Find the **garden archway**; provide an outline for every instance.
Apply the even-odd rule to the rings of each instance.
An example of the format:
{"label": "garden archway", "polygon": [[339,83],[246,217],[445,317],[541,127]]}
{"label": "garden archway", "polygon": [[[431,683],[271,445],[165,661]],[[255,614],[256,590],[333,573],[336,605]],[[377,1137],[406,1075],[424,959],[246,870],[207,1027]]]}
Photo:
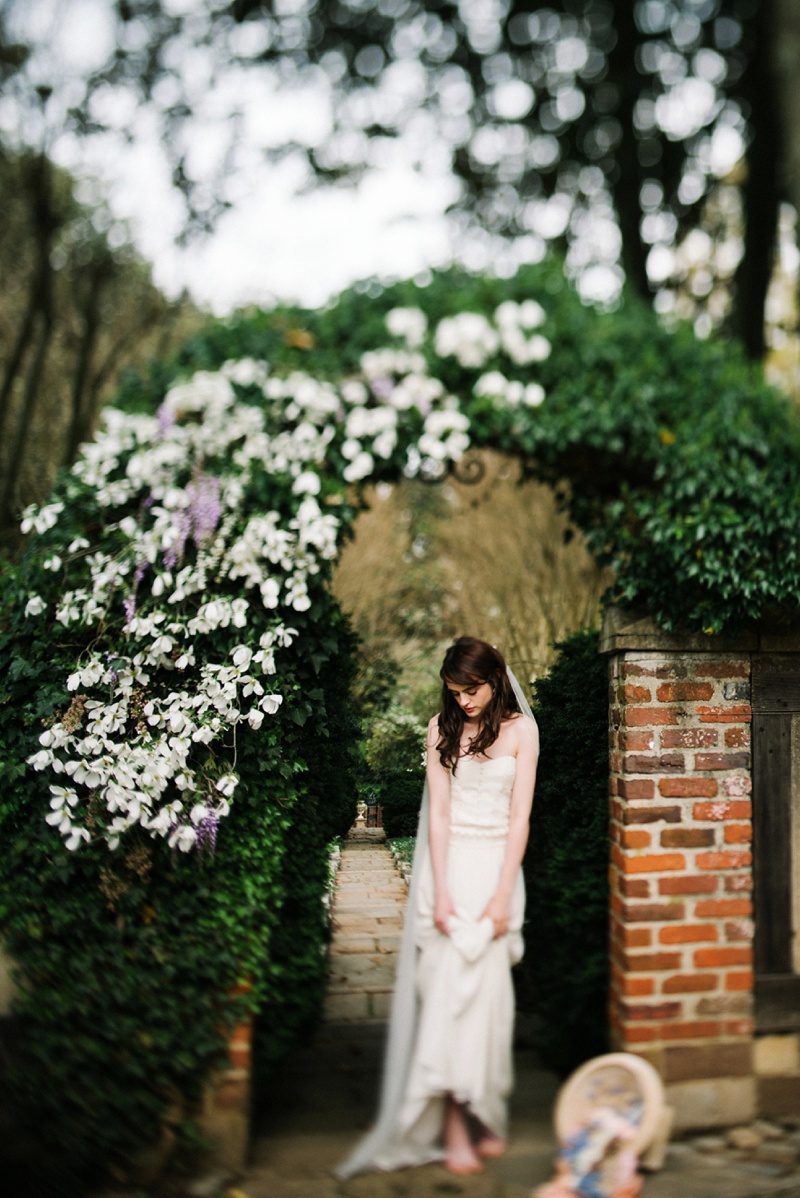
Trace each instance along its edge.
{"label": "garden archway", "polygon": [[[257,313],[217,323],[188,343],[178,361],[127,382],[102,431],[42,508],[25,513],[22,529],[33,534],[18,568],[5,582],[3,738],[5,753],[2,826],[16,848],[6,861],[3,934],[26,982],[21,1004],[33,1022],[47,1001],[121,1044],[118,1089],[99,1086],[73,1033],[42,1019],[37,1027],[42,1059],[58,1060],[74,1105],[66,1117],[74,1152],[120,1153],[154,1129],[174,1094],[194,1095],[220,1049],[220,1024],[256,1004],[282,1011],[286,1034],[303,1016],[295,990],[312,1004],[321,984],[317,903],[325,879],[320,827],[332,833],[349,818],[348,757],[355,733],[339,695],[353,646],[328,590],[331,563],[357,512],[357,484],[421,472],[436,478],[474,444],[517,454],[524,470],[549,483],[570,481],[569,510],[599,560],[615,566],[617,599],[644,607],[663,629],[685,624],[705,636],[798,606],[797,527],[800,430],[793,411],[727,346],[698,342],[687,330],[668,333],[643,309],[602,315],[581,307],[553,262],[502,281],[451,273],[386,289],[352,289],[325,311]],[[110,1003],[103,987],[75,982],[111,961],[120,1002]],[[153,1083],[138,1107],[130,1089],[144,1075]],[[102,1115],[80,1131],[93,1102]]]}

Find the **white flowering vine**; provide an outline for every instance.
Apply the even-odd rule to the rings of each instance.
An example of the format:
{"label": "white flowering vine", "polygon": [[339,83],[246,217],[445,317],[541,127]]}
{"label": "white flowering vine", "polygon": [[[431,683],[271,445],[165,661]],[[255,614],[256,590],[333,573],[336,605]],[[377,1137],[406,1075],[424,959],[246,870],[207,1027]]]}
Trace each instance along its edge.
{"label": "white flowering vine", "polygon": [[[545,391],[523,368],[545,359],[551,347],[539,330],[546,314],[534,301],[501,304],[491,321],[478,313],[459,313],[429,330],[426,315],[418,308],[396,308],[387,315],[387,331],[402,343],[364,353],[359,375],[334,382],[298,371],[280,377],[256,359],[227,362],[216,372],[199,372],[171,387],[154,417],[106,409],[103,429],[72,468],[72,494],[90,492],[103,525],[102,534],[57,538],[65,500],[24,511],[21,530],[49,538],[42,569],[63,581],[55,603],[33,590],[24,597],[24,616],[42,627],[51,619],[87,646],[65,682],[73,701],[60,719],[44,730],[29,765],[53,776],[48,822],[61,833],[69,850],[100,837],[113,849],[130,829],[138,828],[180,850],[211,846],[236,794],[236,731],[257,732],[282,705],[281,660],[298,636],[291,619],[310,610],[323,567],[336,556],[344,525],[336,511],[343,485],[367,481],[383,470],[436,478],[469,449],[471,395],[493,402],[498,409],[539,406]],[[429,368],[428,353],[477,371],[496,360],[460,399]],[[275,506],[262,504],[265,479]],[[524,379],[507,377],[507,373],[522,366]]]}

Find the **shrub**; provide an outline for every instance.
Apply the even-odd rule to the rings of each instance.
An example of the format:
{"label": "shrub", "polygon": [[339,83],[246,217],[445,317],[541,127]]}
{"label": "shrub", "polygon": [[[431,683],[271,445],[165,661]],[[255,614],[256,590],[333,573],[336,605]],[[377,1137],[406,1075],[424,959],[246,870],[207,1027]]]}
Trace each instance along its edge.
{"label": "shrub", "polygon": [[[582,306],[562,276],[558,262],[551,260],[506,280],[476,277],[455,270],[436,274],[427,286],[401,282],[378,292],[347,291],[333,307],[304,321],[326,353],[346,339],[351,362],[376,334],[383,315],[398,305],[419,306],[428,315],[431,331],[421,347],[429,368],[469,415],[471,440],[520,457],[526,473],[554,486],[598,561],[617,572],[611,600],[647,611],[665,630],[683,626],[716,634],[764,618],[785,620],[800,606],[800,420],[793,404],[765,381],[761,367],[748,362],[739,344],[725,339],[699,340],[687,326],[668,331],[649,309],[630,300],[615,313],[601,314]],[[436,353],[437,321],[461,313],[493,314],[504,304],[537,301],[546,315],[540,329],[552,344],[541,360],[528,360],[508,339],[474,364],[475,343],[466,340],[443,357]],[[544,398],[538,403],[524,388],[542,386]]]}
{"label": "shrub", "polygon": [[424,725],[412,715],[400,708],[392,707],[373,723],[365,745],[364,754],[368,772],[364,787],[374,792],[383,810],[383,825],[388,837],[407,837],[416,835],[423,786],[425,777],[424,758],[426,730]]}
{"label": "shrub", "polygon": [[[137,745],[178,749],[168,728],[159,742],[159,709],[170,692],[185,688],[176,714],[191,717],[202,669],[229,656],[247,635],[268,646],[276,624],[269,610],[252,605],[248,634],[229,622],[188,640],[201,659],[196,673],[165,645],[164,662],[146,663],[153,644],[138,636],[136,665],[121,611],[127,586],[82,588],[79,605],[101,599],[96,617],[71,621],[62,607],[87,568],[88,541],[116,567],[125,560],[118,531],[92,489],[67,474],[53,498],[64,505],[56,520],[31,540],[17,567],[7,567],[0,581],[0,832],[0,926],[4,943],[18,967],[19,1067],[12,1081],[17,1116],[60,1164],[61,1175],[81,1179],[112,1163],[121,1166],[158,1132],[162,1116],[177,1100],[191,1119],[210,1070],[224,1059],[226,1030],[248,1011],[260,1011],[258,1056],[271,1064],[315,1019],[324,983],[326,843],[352,822],[358,724],[347,693],[353,672],[353,635],[328,591],[329,566],[323,561],[308,578],[307,599],[291,612],[295,649],[275,666],[269,680],[284,700],[261,726],[229,723],[220,736],[191,743],[182,782],[196,780],[206,795],[220,795],[214,779],[228,787],[232,761],[239,784],[228,815],[179,821],[181,791],[173,781],[162,795],[175,820],[163,830],[132,818],[114,840],[111,811],[99,800],[90,742],[58,765],[60,772],[28,767],[42,733],[57,727],[85,734],[89,712],[107,711],[126,669],[137,671],[137,685],[115,717],[120,772]],[[51,822],[60,820],[65,791],[75,828],[85,828],[90,839],[76,850]],[[241,582],[216,579],[215,600],[229,603],[247,593]],[[139,591],[137,611],[147,616],[160,606]],[[194,852],[182,852],[181,827],[196,836]],[[184,602],[187,618],[196,618],[202,596]],[[255,491],[249,512],[269,501],[268,493]],[[27,597],[39,595],[38,613],[31,615]],[[177,622],[182,606],[176,603],[169,617]],[[185,558],[201,562],[190,544]],[[207,729],[221,724],[212,710]],[[64,618],[45,620],[41,608]],[[145,797],[147,777],[135,781]]]}
{"label": "shrub", "polygon": [[527,891],[526,951],[519,969],[520,1003],[536,1014],[535,1041],[544,1063],[564,1073],[607,1047],[608,930],[608,830],[607,663],[598,653],[598,635],[594,631],[575,634],[557,646],[561,653],[548,676],[536,680],[533,705],[541,736],[541,752],[528,847],[523,865]]}
{"label": "shrub", "polygon": [[[614,313],[602,314],[584,307],[564,279],[558,260],[520,269],[513,279],[480,278],[456,269],[434,274],[429,282],[351,288],[324,310],[278,309],[267,317],[258,311],[216,323],[187,343],[179,359],[180,370],[209,369],[234,338],[241,351],[267,357],[278,372],[309,371],[314,377],[333,378],[363,371],[363,354],[388,343],[395,353],[403,338],[387,336],[386,315],[398,306],[421,310],[428,322],[410,372],[438,380],[468,417],[471,442],[519,456],[528,474],[553,485],[600,563],[613,565],[617,578],[611,599],[649,612],[665,630],[681,626],[718,633],[762,618],[785,619],[800,606],[800,421],[793,405],[764,379],[761,367],[748,363],[740,346],[726,339],[699,341],[688,326],[668,331],[649,308],[629,300]],[[144,398],[154,405],[163,393],[166,373],[163,363],[124,392],[124,401],[140,409]],[[395,453],[386,459],[377,454],[365,479],[393,479],[403,463]],[[471,322],[441,335],[442,321],[478,315],[485,338],[480,345]],[[385,383],[398,376],[388,358],[372,363]],[[523,305],[532,303],[541,309],[540,327],[521,327],[538,321]],[[412,405],[405,416],[420,428],[419,412]],[[447,454],[426,465],[445,469]]]}
{"label": "shrub", "polygon": [[[326,842],[352,818],[354,721],[348,714],[352,636],[327,591],[331,563],[357,512],[359,483],[408,475],[439,479],[470,442],[519,454],[528,473],[571,488],[564,500],[598,558],[617,570],[613,598],[644,606],[666,628],[682,623],[712,631],[796,610],[800,597],[800,421],[734,347],[665,331],[649,312],[631,305],[607,317],[584,309],[553,261],[505,280],[445,271],[426,285],[350,290],[321,312],[281,309],[212,322],[171,361],[128,376],[104,431],[57,487],[50,504],[24,515],[23,530],[34,532],[18,567],[5,571],[0,598],[0,930],[20,970],[25,1104],[63,1156],[82,1164],[123,1157],[151,1134],[177,1090],[191,1106],[242,1004],[264,1009],[276,1052],[309,1019],[321,986]],[[578,648],[537,688],[545,746],[532,849],[528,869],[535,920],[530,958],[550,962],[536,977],[537,1005],[545,1020],[571,1009],[572,1047],[553,1038],[551,1060],[591,1050],[599,979],[599,860],[607,813],[594,784],[605,767],[605,692]],[[422,784],[417,765],[381,763],[389,800],[407,828]],[[230,993],[243,978],[253,984],[249,997]],[[399,319],[386,316],[398,307],[419,309]]]}
{"label": "shrub", "polygon": [[424,770],[413,773],[395,773],[389,772],[378,775],[378,793],[383,812],[383,826],[388,837],[412,837],[416,835],[424,780]]}

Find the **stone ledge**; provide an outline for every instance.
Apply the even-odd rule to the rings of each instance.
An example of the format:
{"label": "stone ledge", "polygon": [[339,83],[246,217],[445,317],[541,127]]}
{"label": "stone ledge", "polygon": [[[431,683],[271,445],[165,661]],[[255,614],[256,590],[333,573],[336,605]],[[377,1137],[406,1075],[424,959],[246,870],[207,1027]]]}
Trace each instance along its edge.
{"label": "stone ledge", "polygon": [[[605,654],[634,651],[646,652],[651,651],[681,653],[708,653],[719,654],[753,652],[764,648],[763,639],[774,641],[779,634],[754,631],[744,631],[729,637],[686,631],[669,633],[659,628],[651,616],[642,611],[611,607],[605,611],[600,639],[600,653]],[[800,649],[800,631],[787,631],[787,636],[793,639],[790,647]]]}
{"label": "stone ledge", "polygon": [[600,653],[605,654],[624,652],[650,652],[703,653],[719,655],[759,652],[764,653],[800,653],[800,621],[780,627],[762,625],[730,635],[712,635],[684,630],[669,634],[657,626],[653,618],[643,611],[611,607],[605,611],[600,639]]}
{"label": "stone ledge", "polygon": [[386,839],[386,834],[384,828],[359,828],[354,825],[349,831],[347,835],[346,840],[349,846],[358,845],[379,845],[384,843]]}
{"label": "stone ledge", "polygon": [[668,1083],[665,1088],[667,1101],[675,1110],[675,1131],[683,1131],[727,1127],[750,1122],[757,1116],[756,1078],[748,1077],[708,1079]]}

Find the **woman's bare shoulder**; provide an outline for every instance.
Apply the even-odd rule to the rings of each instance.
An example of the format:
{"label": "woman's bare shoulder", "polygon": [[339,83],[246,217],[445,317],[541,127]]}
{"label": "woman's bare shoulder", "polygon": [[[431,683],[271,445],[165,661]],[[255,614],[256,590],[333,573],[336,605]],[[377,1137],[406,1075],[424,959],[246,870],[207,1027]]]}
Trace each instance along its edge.
{"label": "woman's bare shoulder", "polygon": [[538,747],[539,741],[539,735],[538,726],[534,718],[518,711],[510,718],[513,723],[515,733],[519,738],[521,744],[529,744]]}
{"label": "woman's bare shoulder", "polygon": [[439,740],[440,736],[440,724],[439,726],[440,713],[436,713],[430,720],[427,727],[427,742],[430,747],[435,747]]}

